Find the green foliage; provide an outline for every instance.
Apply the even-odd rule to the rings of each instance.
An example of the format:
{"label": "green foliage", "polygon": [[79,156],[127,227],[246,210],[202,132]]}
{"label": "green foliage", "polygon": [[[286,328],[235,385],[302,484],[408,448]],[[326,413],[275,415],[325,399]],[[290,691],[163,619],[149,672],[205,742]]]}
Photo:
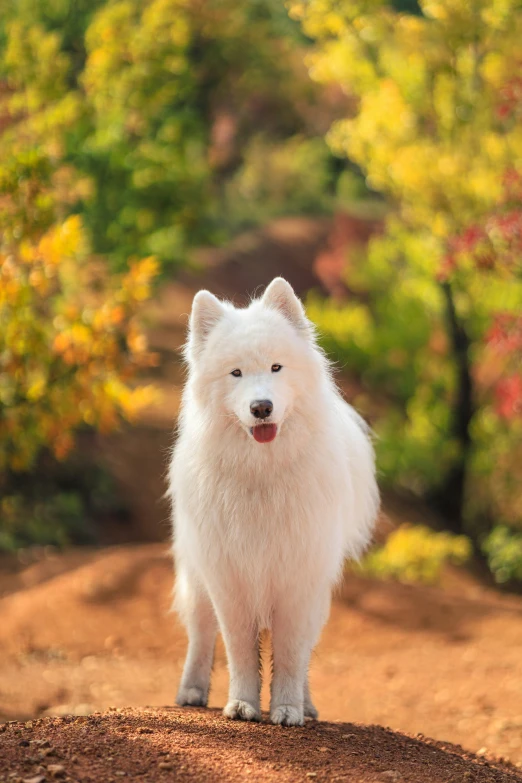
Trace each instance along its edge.
{"label": "green foliage", "polygon": [[330,166],[330,152],[323,139],[297,136],[278,142],[260,136],[255,138],[245,147],[242,165],[224,186],[224,196],[229,224],[237,229],[260,224],[278,216],[305,214],[320,214],[332,209],[334,200],[333,187],[333,173]]}
{"label": "green foliage", "polygon": [[441,484],[458,454],[458,445],[451,433],[451,408],[455,382],[455,372],[448,349],[444,321],[444,303],[438,284],[422,272],[423,254],[410,242],[411,264],[400,274],[386,259],[388,237],[372,242],[363,266],[357,258],[347,268],[347,279],[355,294],[363,295],[366,301],[358,300],[342,305],[312,297],[308,303],[308,313],[318,326],[322,343],[327,352],[337,358],[340,366],[356,373],[367,388],[377,390],[387,398],[387,406],[375,423],[377,456],[380,474],[385,482],[422,494]]}
{"label": "green foliage", "polygon": [[249,167],[249,139],[263,130],[272,143],[304,126],[296,108],[298,100],[309,105],[313,91],[298,66],[297,36],[289,35],[290,23],[274,11],[274,3],[259,2],[239,5],[231,0],[212,0],[204,5],[176,0],[149,0],[145,3],[127,0],[108,4],[96,16],[86,34],[87,62],[81,79],[92,114],[93,132],[87,139],[85,151],[96,182],[94,199],[83,206],[101,250],[121,259],[131,252],[152,253],[164,261],[183,261],[186,248],[198,242],[221,242],[235,223],[242,224],[242,217],[222,208],[223,183],[241,167],[244,149]]}
{"label": "green foliage", "polygon": [[15,551],[21,548],[49,545],[62,548],[71,545],[94,544],[98,542],[98,532],[102,524],[109,520],[121,520],[127,513],[117,492],[115,484],[105,469],[92,463],[82,454],[78,452],[63,463],[57,463],[46,455],[39,459],[33,476],[21,473],[11,476],[10,491],[0,499],[0,551]]}
{"label": "green foliage", "polygon": [[435,584],[439,581],[445,564],[462,565],[468,561],[472,553],[471,541],[465,536],[456,536],[446,532],[434,532],[428,528],[420,525],[415,526],[403,525],[389,536],[384,546],[371,552],[364,558],[359,567],[364,574],[381,579],[392,578],[401,582]]}
{"label": "green foliage", "polygon": [[10,495],[3,497],[0,503],[0,551],[15,551],[23,547],[49,545],[63,547],[67,545],[92,543],[93,539],[85,528],[84,519],[84,509],[80,498],[75,492],[57,494],[51,497],[34,502],[29,501],[20,495]]}
{"label": "green foliage", "polygon": [[179,0],[157,0],[147,3],[124,1],[108,4],[96,15],[86,34],[87,62],[80,79],[88,102],[93,130],[85,142],[86,165],[94,176],[96,198],[84,206],[87,219],[104,252],[115,252],[123,260],[133,253],[146,251],[167,259],[169,255],[179,257],[186,233],[205,234],[201,218],[206,212],[209,171],[206,155],[205,129],[195,103],[198,98],[197,71],[190,61],[190,51],[197,46],[187,4]]}
{"label": "green foliage", "polygon": [[497,526],[492,530],[483,543],[482,548],[487,558],[489,567],[498,583],[504,583],[512,581],[522,581],[522,534],[514,532],[505,526]]}

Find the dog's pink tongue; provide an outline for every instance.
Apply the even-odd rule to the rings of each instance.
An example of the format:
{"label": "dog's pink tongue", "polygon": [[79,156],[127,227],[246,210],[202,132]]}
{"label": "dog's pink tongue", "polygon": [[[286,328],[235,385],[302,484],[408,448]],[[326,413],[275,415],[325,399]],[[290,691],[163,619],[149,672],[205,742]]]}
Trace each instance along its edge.
{"label": "dog's pink tongue", "polygon": [[277,431],[277,426],[274,424],[262,424],[254,427],[253,430],[253,436],[256,441],[260,443],[267,443],[272,441],[276,437]]}

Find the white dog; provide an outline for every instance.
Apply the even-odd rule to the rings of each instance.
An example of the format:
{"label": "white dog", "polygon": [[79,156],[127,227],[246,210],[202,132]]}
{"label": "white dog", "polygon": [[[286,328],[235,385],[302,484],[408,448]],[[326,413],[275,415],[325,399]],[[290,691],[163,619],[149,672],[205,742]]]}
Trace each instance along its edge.
{"label": "white dog", "polygon": [[341,576],[345,557],[357,557],[369,543],[379,504],[372,447],[366,425],[354,410],[344,402],[332,379],[328,362],[314,340],[314,330],[290,284],[278,277],[247,309],[238,309],[203,290],[194,297],[186,351],[189,373],[184,393],[177,440],[170,470],[170,490],[175,511],[174,547],[177,575],[175,603],[189,634],[188,652],[177,698],[178,705],[207,705],[217,628],[224,636],[231,684],[224,716],[246,720],[260,720],[259,634],[262,629],[271,630],[273,651],[270,717],[275,724],[302,725],[305,717],[318,717],[308,690],[308,661],[329,613],[332,588]]}

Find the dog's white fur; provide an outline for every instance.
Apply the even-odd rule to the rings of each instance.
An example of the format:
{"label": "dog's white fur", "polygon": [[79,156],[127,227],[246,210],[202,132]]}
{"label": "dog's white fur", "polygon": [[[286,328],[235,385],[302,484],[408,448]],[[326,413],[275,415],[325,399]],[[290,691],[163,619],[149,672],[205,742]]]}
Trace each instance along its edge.
{"label": "dog's white fur", "polygon": [[[189,370],[170,473],[170,488],[174,509],[174,550],[177,575],[175,603],[189,634],[188,653],[177,698],[179,705],[207,705],[215,638],[219,626],[225,642],[230,672],[229,700],[224,711],[226,717],[257,721],[260,717],[259,632],[271,629],[273,652],[270,717],[273,723],[302,726],[305,716],[318,717],[308,690],[308,661],[329,613],[332,588],[340,577],[345,557],[357,557],[369,543],[379,504],[372,447],[366,424],[341,397],[332,379],[328,361],[315,342],[313,329],[289,283],[277,277],[261,297],[242,310],[220,301],[207,291],[199,291],[193,302],[186,353]],[[274,409],[269,421],[277,424],[277,436],[271,443],[257,443],[250,431],[257,423],[249,409],[252,400],[271,399]],[[277,373],[270,369],[279,364],[283,368]],[[243,376],[230,375],[237,368]]]}

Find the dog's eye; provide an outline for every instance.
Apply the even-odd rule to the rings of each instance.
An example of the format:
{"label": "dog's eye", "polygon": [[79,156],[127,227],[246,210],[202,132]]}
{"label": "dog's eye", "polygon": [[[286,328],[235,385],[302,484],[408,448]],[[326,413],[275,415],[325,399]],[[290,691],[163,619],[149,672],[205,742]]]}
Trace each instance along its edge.
{"label": "dog's eye", "polygon": [[271,371],[274,372],[278,372],[282,369],[282,365],[278,364],[273,364],[271,368]]}
{"label": "dog's eye", "polygon": [[241,377],[242,375],[242,373],[240,369],[236,369],[231,372],[231,374],[232,376],[237,377]]}

